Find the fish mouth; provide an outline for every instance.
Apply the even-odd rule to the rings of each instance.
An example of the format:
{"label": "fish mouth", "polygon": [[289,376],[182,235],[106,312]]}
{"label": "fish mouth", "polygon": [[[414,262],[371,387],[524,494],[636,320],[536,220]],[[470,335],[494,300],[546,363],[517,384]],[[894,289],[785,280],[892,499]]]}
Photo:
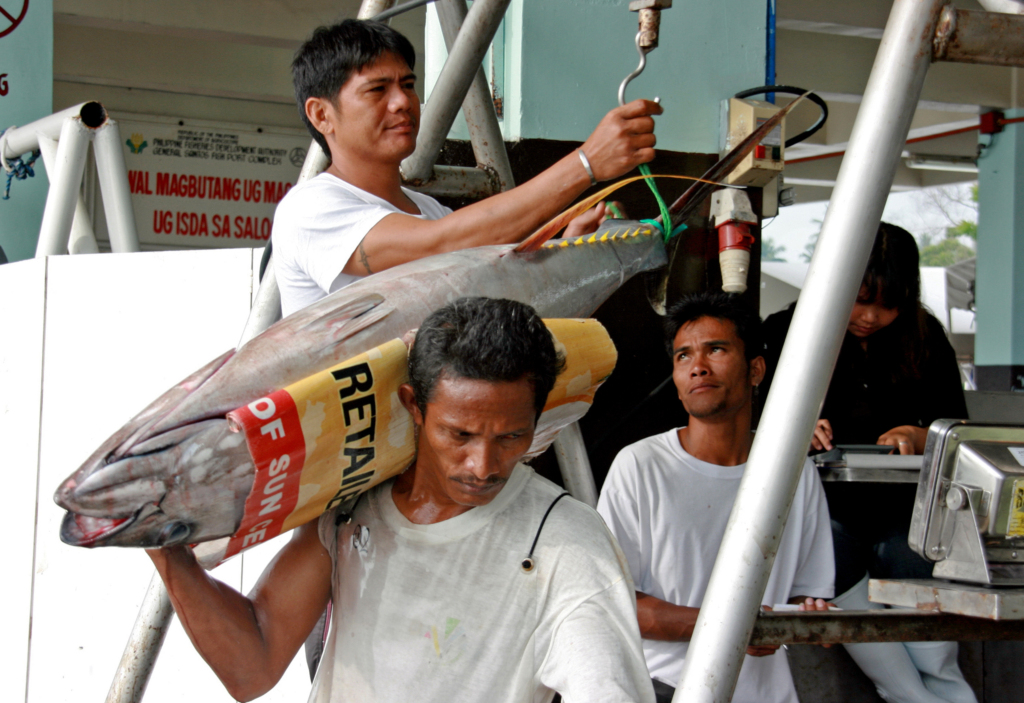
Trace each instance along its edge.
{"label": "fish mouth", "polygon": [[103,541],[123,531],[136,521],[136,515],[119,518],[99,518],[87,516],[68,511],[62,521],[60,531],[60,540],[66,544],[73,546],[90,547],[97,546],[97,542]]}
{"label": "fish mouth", "polygon": [[[153,548],[166,547],[187,543],[194,532],[194,525],[178,519],[167,518],[158,504],[148,503],[130,516],[116,518],[94,517],[68,511],[62,520],[60,532],[61,541],[69,545],[89,548],[111,546]],[[144,535],[132,534],[134,525],[145,531]],[[159,524],[153,525],[155,519]]]}

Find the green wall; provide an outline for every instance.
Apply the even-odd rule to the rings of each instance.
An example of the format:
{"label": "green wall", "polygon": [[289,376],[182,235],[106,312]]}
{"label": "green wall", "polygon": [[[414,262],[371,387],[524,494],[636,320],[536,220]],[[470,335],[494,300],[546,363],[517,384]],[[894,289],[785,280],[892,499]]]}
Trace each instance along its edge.
{"label": "green wall", "polygon": [[[623,78],[636,67],[639,59],[634,43],[638,15],[629,11],[625,0],[513,0],[504,21],[505,97],[504,135],[509,140],[538,138],[577,141],[585,139],[603,115],[617,104],[617,89]],[[763,84],[765,60],[765,0],[677,0],[673,7],[662,12],[661,46],[649,54],[646,71],[628,87],[626,99],[661,97],[665,111],[656,128],[659,148],[676,151],[709,153],[719,151],[720,101],[743,89]],[[444,57],[439,31],[432,35],[428,21],[425,79],[428,91]],[[467,139],[461,118],[451,137]]]}
{"label": "green wall", "polygon": [[[975,362],[977,366],[992,366],[1007,367],[1024,365],[1024,195],[1024,124],[1005,125],[1003,133],[980,137],[986,146],[979,157],[979,211],[976,285],[977,327],[975,342]],[[1006,111],[1007,118],[1024,116],[1024,110]]]}

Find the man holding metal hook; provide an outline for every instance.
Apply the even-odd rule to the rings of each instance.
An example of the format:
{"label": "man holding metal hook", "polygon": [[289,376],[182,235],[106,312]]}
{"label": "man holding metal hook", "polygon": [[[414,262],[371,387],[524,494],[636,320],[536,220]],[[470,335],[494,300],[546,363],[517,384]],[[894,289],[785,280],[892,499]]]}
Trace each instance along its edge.
{"label": "man holding metal hook", "polygon": [[[299,50],[292,64],[299,111],[310,132],[332,160],[327,171],[292,189],[277,207],[273,232],[275,266],[285,316],[366,275],[432,255],[477,246],[518,242],[570,204],[584,191],[598,182],[615,178],[654,158],[654,116],[663,110],[653,101],[637,100],[609,111],[583,145],[525,184],[452,212],[431,198],[402,187],[400,163],[415,150],[421,105],[415,91],[414,50],[406,38],[385,24],[371,21],[347,20],[335,26],[319,28]],[[566,237],[592,232],[606,214],[603,204],[573,220]]]}

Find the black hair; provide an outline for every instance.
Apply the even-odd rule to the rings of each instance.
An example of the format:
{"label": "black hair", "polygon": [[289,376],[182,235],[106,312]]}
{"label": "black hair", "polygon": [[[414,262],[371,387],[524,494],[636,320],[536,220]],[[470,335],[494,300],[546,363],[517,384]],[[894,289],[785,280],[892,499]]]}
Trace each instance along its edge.
{"label": "black hair", "polygon": [[415,51],[408,39],[386,24],[370,20],[347,19],[338,24],[318,27],[296,53],[292,63],[293,83],[300,116],[307,129],[330,159],[330,152],[325,138],[310,122],[305,111],[306,100],[312,97],[335,100],[340,90],[353,74],[374,63],[386,53],[392,53],[402,58],[412,71],[415,67]]}
{"label": "black hair", "polygon": [[867,289],[867,298],[860,302],[877,302],[890,309],[899,309],[901,313],[911,313],[919,306],[920,291],[919,253],[916,242],[911,234],[904,229],[892,224],[882,222],[879,227],[862,282]]}
{"label": "black hair", "polygon": [[513,382],[526,378],[533,384],[535,395],[535,407],[538,419],[558,375],[564,369],[564,357],[556,351],[552,335],[534,309],[527,305],[512,300],[465,296],[432,313],[419,328],[409,358],[409,376],[419,409],[425,415],[437,382],[443,378],[465,378],[496,382]]}
{"label": "black hair", "polygon": [[921,367],[927,356],[927,314],[920,301],[920,282],[919,253],[915,239],[907,230],[893,224],[882,222],[879,227],[862,282],[866,294],[857,301],[863,303],[877,303],[886,308],[898,310],[898,316],[890,325],[886,336],[893,341],[877,345],[868,344],[872,355],[894,353],[898,355],[890,366],[893,372],[892,382],[901,378],[919,378]]}
{"label": "black hair", "polygon": [[685,325],[704,317],[727,320],[733,323],[737,336],[743,343],[745,359],[749,362],[764,353],[760,317],[741,303],[739,297],[731,294],[711,292],[706,291],[685,296],[669,308],[664,320],[664,329],[668,354],[672,356],[674,340],[679,330]]}

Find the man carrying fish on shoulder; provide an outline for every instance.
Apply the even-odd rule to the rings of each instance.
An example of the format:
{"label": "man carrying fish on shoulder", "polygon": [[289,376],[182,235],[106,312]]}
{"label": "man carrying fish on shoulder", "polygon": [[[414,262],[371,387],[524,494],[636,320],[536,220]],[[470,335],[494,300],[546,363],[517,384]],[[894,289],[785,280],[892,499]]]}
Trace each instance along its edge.
{"label": "man carrying fish on shoulder", "polygon": [[298,528],[247,598],[206,574],[186,545],[149,550],[192,643],[237,700],[250,700],[268,691],[279,680],[331,598],[334,604],[329,637],[309,700],[317,702],[549,702],[558,691],[566,701],[654,702],[653,691],[641,648],[632,583],[623,554],[596,512],[518,462],[531,446],[538,419],[565,361],[546,326],[530,306],[507,300],[463,297],[430,315],[421,325],[409,357],[409,383],[400,386],[399,398],[417,425],[416,460],[408,470],[366,492],[349,514],[341,506]]}
{"label": "man carrying fish on shoulder", "polygon": [[[453,212],[432,198],[401,187],[400,163],[415,150],[421,106],[415,90],[414,49],[406,38],[383,23],[350,19],[334,26],[318,28],[297,53],[292,66],[299,113],[312,135],[332,160],[326,172],[291,189],[277,207],[272,235],[275,271],[286,316],[369,274],[440,253],[480,246],[519,242],[599,181],[615,178],[654,158],[653,116],[663,111],[653,101],[637,100],[609,111],[580,149],[564,157],[547,170],[518,187]],[[603,203],[572,221],[566,237],[592,232],[606,214]]]}

